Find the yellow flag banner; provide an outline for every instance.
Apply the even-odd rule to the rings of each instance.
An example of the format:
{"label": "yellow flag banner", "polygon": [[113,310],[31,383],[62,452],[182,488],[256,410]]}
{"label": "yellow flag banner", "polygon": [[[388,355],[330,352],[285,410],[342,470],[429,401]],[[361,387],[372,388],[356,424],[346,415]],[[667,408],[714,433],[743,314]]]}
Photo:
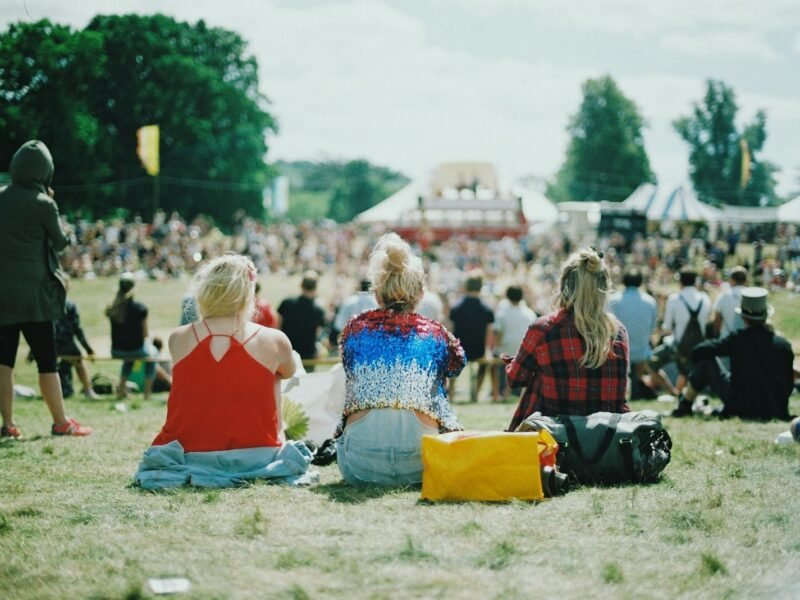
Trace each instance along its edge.
{"label": "yellow flag banner", "polygon": [[137,131],[137,153],[143,166],[148,174],[152,176],[158,175],[160,170],[159,147],[159,143],[160,133],[158,125],[149,125],[141,127]]}
{"label": "yellow flag banner", "polygon": [[741,167],[740,188],[744,189],[747,185],[751,176],[751,157],[747,141],[743,137],[740,140],[740,147],[742,156],[741,163]]}

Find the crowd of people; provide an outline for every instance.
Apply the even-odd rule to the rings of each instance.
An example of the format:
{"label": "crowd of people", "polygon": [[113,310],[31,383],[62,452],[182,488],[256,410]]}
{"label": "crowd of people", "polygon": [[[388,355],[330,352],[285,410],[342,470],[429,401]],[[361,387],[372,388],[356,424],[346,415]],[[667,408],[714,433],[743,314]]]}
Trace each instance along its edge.
{"label": "crowd of people", "polygon": [[[187,224],[176,215],[159,215],[153,224],[113,222],[63,227],[50,187],[54,163],[43,143],[26,143],[11,160],[12,184],[0,192],[0,278],[20,283],[0,298],[0,403],[3,438],[23,435],[13,418],[13,372],[20,332],[26,338],[38,367],[40,389],[53,418],[52,434],[84,436],[92,430],[67,417],[57,367],[57,324],[71,355],[80,353],[76,339],[93,355],[80,327],[77,310],[66,304],[65,269],[75,278],[119,274],[118,292],[105,312],[111,326],[112,356],[123,361],[118,394],[124,397],[134,360],[145,360],[144,395],[150,397],[155,374],[148,329],[148,308],[134,299],[136,270],[156,279],[194,273],[194,289],[184,300],[184,322],[169,338],[172,386],[164,426],[145,455],[138,481],[157,485],[162,470],[176,476],[168,481],[183,483],[184,452],[193,454],[270,449],[236,456],[260,473],[293,480],[306,472],[311,457],[304,445],[290,444],[283,437],[279,382],[296,372],[294,352],[307,361],[318,357],[326,339],[332,352],[339,348],[346,378],[344,411],[335,441],[341,476],[350,483],[415,483],[421,481],[421,435],[462,429],[453,407],[455,379],[468,363],[477,362],[475,400],[488,373],[491,400],[499,401],[513,390],[522,393],[509,425],[511,432],[532,413],[582,415],[600,411],[627,413],[629,398],[653,397],[663,390],[676,396],[675,418],[708,411],[695,403],[706,388],[723,400],[718,416],[763,419],[789,419],[788,400],[795,383],[792,346],[769,325],[768,287],[794,285],[793,277],[773,279],[769,261],[797,261],[791,249],[796,232],[788,228],[774,255],[755,252],[752,261],[737,256],[738,242],[686,234],[669,240],[657,234],[628,241],[618,234],[599,239],[593,247],[579,245],[559,232],[518,240],[508,238],[486,242],[457,237],[423,250],[377,227],[264,225],[243,217],[233,235],[226,236],[202,218]],[[257,292],[259,270],[271,274],[302,274],[299,295],[286,298],[274,310]],[[319,271],[335,273],[337,295],[322,307],[318,297]],[[204,460],[192,464],[194,481],[217,477]],[[680,287],[660,302],[645,290],[672,291],[676,277]],[[77,369],[87,395],[86,374]],[[625,289],[612,295],[617,280]],[[57,252],[69,247],[58,262]]]}

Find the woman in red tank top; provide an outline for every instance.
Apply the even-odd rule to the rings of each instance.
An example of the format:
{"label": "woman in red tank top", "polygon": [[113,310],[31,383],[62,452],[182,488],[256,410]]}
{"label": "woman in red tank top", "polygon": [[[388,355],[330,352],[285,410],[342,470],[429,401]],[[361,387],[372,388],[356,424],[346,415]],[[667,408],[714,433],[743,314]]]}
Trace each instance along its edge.
{"label": "woman in red tank top", "polygon": [[155,447],[178,441],[186,452],[202,452],[280,446],[283,442],[280,408],[280,379],[293,376],[295,369],[290,341],[280,330],[266,328],[248,321],[253,312],[254,289],[257,275],[253,263],[244,256],[226,255],[211,261],[198,273],[195,292],[201,321],[180,327],[170,335],[169,346],[173,362],[173,383],[168,402],[166,423],[153,442]]}

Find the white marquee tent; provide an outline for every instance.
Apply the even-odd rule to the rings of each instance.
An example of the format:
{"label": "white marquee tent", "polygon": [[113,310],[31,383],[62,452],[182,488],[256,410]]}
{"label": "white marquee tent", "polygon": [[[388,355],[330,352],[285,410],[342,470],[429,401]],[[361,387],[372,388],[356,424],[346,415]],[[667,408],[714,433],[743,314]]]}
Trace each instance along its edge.
{"label": "white marquee tent", "polygon": [[649,221],[677,221],[682,222],[691,221],[718,222],[722,220],[722,214],[720,210],[700,201],[689,185],[678,186],[668,193],[661,193],[659,189],[652,184],[643,184],[636,189],[631,196],[622,203],[623,207],[644,211]]}
{"label": "white marquee tent", "polygon": [[[419,197],[424,196],[427,187],[417,181],[408,184],[378,204],[356,216],[355,220],[360,223],[382,223],[395,225],[412,222],[419,211]],[[512,198],[521,197],[521,208],[526,220],[530,224],[542,227],[551,225],[558,220],[558,211],[555,205],[540,192],[535,189],[527,187],[519,187],[513,191]],[[464,211],[478,209],[484,203],[488,208],[497,204],[491,199],[481,199],[480,196],[467,200],[459,198],[448,198],[444,197],[438,201],[443,206],[451,206],[454,202],[463,206]],[[502,204],[507,204],[511,199],[506,199]],[[434,206],[434,212],[429,212],[430,216],[436,214]]]}
{"label": "white marquee tent", "polygon": [[783,204],[777,208],[777,215],[780,222],[800,223],[800,195],[792,200]]}
{"label": "white marquee tent", "polygon": [[658,189],[654,184],[646,183],[640,185],[622,204],[629,209],[638,210],[647,214],[649,210],[656,200]]}
{"label": "white marquee tent", "polygon": [[400,220],[400,217],[418,208],[419,204],[418,198],[423,188],[419,183],[413,181],[389,197],[367,210],[356,216],[355,220],[360,223],[394,223]]}
{"label": "white marquee tent", "polygon": [[535,227],[537,231],[541,231],[552,225],[558,221],[559,215],[558,210],[554,203],[547,198],[543,193],[535,189],[526,187],[514,190],[514,195],[521,198],[521,206],[526,222]]}

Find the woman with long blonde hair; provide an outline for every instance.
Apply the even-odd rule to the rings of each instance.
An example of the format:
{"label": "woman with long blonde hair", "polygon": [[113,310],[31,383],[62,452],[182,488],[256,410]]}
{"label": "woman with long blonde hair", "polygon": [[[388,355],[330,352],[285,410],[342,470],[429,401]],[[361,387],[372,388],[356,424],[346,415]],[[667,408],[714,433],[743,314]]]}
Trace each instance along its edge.
{"label": "woman with long blonde hair", "polygon": [[591,247],[571,254],[562,268],[556,305],[556,312],[538,319],[531,325],[515,357],[506,357],[509,362],[506,368],[509,385],[513,387],[522,386],[526,388],[509,428],[512,432],[529,415],[538,411],[545,415],[586,415],[600,411],[621,413],[629,410],[625,397],[629,356],[627,332],[623,326],[606,308],[610,280],[608,268],[601,253]]}

